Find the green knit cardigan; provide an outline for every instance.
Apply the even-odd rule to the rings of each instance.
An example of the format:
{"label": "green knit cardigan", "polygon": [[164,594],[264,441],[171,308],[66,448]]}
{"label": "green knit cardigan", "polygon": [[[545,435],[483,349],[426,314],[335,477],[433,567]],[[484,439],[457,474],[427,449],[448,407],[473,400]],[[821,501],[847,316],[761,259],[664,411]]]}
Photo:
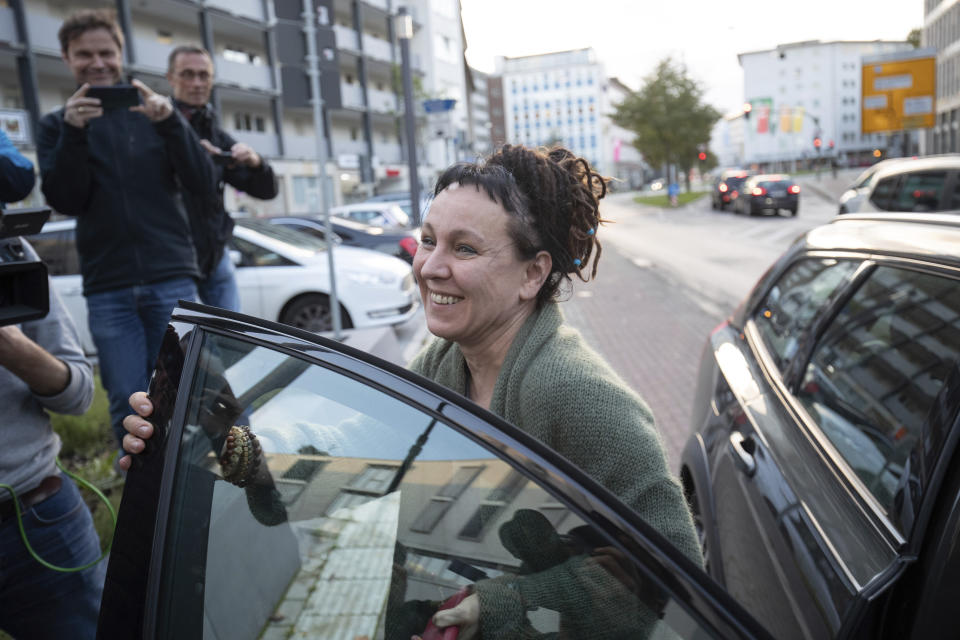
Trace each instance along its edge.
{"label": "green knit cardigan", "polygon": [[[547,303],[524,323],[510,346],[495,385],[490,410],[548,445],[609,489],[696,563],[703,563],[692,520],[677,479],[668,471],[664,449],[648,407],[582,339],[578,332],[564,325],[562,313],[557,304]],[[549,601],[568,599],[575,605],[578,598],[595,599],[581,592],[585,581],[583,561],[578,566],[566,563],[540,574],[512,581],[483,581],[475,585],[481,599],[481,625],[485,637],[525,636],[516,629],[526,610],[541,606],[559,611],[565,608]],[[413,361],[409,368],[463,395],[466,391],[467,366],[459,346],[440,337],[431,342]],[[611,579],[602,571],[592,588],[604,590],[601,584]],[[567,619],[563,625],[577,637],[577,621]],[[622,588],[608,584],[614,590],[607,594],[614,600]],[[644,626],[650,625],[649,612],[639,614]],[[580,609],[597,606],[580,600]],[[557,572],[568,574],[569,580],[558,580]],[[597,628],[592,627],[591,637],[602,637]],[[589,627],[591,615],[580,620]]]}

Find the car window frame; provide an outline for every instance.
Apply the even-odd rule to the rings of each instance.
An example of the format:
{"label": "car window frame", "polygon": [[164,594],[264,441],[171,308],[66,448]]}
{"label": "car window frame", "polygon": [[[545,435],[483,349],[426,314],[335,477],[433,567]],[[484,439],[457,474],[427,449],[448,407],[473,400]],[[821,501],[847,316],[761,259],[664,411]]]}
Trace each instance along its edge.
{"label": "car window frame", "polygon": [[[773,638],[723,588],[620,500],[583,471],[528,434],[458,394],[407,369],[335,341],[284,325],[194,303],[182,302],[172,313],[171,324],[180,330],[174,334],[187,339],[183,367],[171,416],[165,426],[157,425],[158,437],[136,461],[127,481],[133,505],[122,514],[108,571],[109,589],[105,589],[99,633],[104,637],[136,627],[143,637],[156,637],[164,547],[167,535],[176,472],[190,395],[205,334],[216,333],[279,351],[369,385],[429,415],[439,417],[444,424],[488,450],[539,485],[556,500],[609,537],[612,545],[631,556],[705,631],[715,630],[724,637]],[[117,572],[142,582],[137,590],[116,583],[110,578],[115,561],[121,565]],[[632,551],[613,538],[613,530],[629,534]],[[128,527],[141,535],[129,535]],[[149,540],[142,537],[149,527]],[[153,393],[156,374],[150,386]]]}
{"label": "car window frame", "polygon": [[[887,212],[892,211],[889,207],[893,200],[893,196],[898,193],[903,179],[903,173],[897,173],[890,175],[877,175],[868,195],[867,199],[877,210]],[[890,193],[883,202],[883,204],[879,204],[874,198],[877,186],[888,178],[894,183]]]}
{"label": "car window frame", "polygon": [[[911,531],[901,533],[889,516],[886,510],[873,495],[802,404],[796,393],[805,371],[820,339],[831,323],[879,265],[921,271],[960,280],[960,269],[919,260],[873,254],[810,251],[796,254],[782,264],[775,275],[766,282],[763,293],[751,299],[751,306],[745,322],[744,335],[768,382],[791,413],[795,416],[807,439],[814,444],[835,473],[843,479],[847,491],[880,529],[891,544],[900,549],[911,549],[918,553],[934,505],[942,478],[946,473],[946,466],[960,440],[960,433],[948,432],[943,440],[945,444],[953,443],[953,447],[945,446],[931,459],[923,458],[923,466],[932,469],[926,478],[927,485],[922,492],[920,503],[914,511],[914,525]],[[772,287],[796,261],[805,259],[811,256],[837,258],[843,256],[861,260],[862,264],[846,282],[840,295],[835,296],[827,311],[821,314],[802,340],[793,363],[785,376],[781,374],[752,316]],[[953,416],[960,420],[960,399],[953,406]],[[941,389],[936,401],[948,390]]]}

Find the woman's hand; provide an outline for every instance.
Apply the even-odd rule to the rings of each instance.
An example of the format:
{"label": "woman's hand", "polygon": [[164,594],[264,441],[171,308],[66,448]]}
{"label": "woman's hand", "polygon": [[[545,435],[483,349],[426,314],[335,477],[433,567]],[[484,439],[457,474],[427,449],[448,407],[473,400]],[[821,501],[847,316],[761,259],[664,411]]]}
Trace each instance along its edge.
{"label": "woman's hand", "polygon": [[[124,417],[123,424],[128,433],[123,438],[123,449],[129,453],[136,454],[144,450],[146,440],[152,436],[154,431],[153,425],[143,418],[152,414],[153,406],[145,392],[136,392],[129,397],[129,404],[137,414]],[[128,471],[131,467],[133,460],[132,455],[125,455],[118,461],[118,465],[121,470]]]}
{"label": "woman's hand", "polygon": [[479,637],[479,599],[477,594],[471,594],[453,608],[438,611],[433,617],[433,623],[440,628],[455,626],[459,627],[458,640],[472,640]]}

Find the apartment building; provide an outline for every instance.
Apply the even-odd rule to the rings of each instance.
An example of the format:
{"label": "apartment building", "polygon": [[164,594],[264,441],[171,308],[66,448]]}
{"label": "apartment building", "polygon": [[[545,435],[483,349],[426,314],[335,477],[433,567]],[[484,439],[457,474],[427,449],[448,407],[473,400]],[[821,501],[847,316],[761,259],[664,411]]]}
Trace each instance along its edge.
{"label": "apartment building", "polygon": [[953,0],[924,0],[924,21],[921,38],[922,46],[935,48],[937,52],[937,93],[936,97],[937,125],[924,136],[924,153],[939,153],[960,152],[960,140],[958,140],[958,128],[960,128],[960,5]]}
{"label": "apartment building", "polygon": [[[214,103],[221,115],[222,126],[238,140],[247,143],[272,162],[280,181],[280,196],[264,203],[228,188],[228,208],[256,214],[318,211],[322,202],[317,181],[317,146],[306,66],[301,0],[117,0],[110,2],[87,0],[12,0],[0,9],[0,122],[29,156],[33,157],[33,129],[38,116],[60,107],[75,89],[73,79],[61,60],[57,32],[63,20],[76,9],[102,7],[115,9],[126,37],[125,71],[161,92],[170,93],[165,77],[168,53],[178,45],[199,43],[212,52],[215,66]],[[408,179],[402,121],[404,105],[399,87],[400,55],[393,26],[398,0],[314,0],[327,137],[328,173],[336,202],[360,199],[376,192],[406,189]],[[458,0],[415,0],[410,12],[415,13],[412,69],[421,84],[435,91],[442,88],[461,103],[464,115],[457,131],[466,131],[462,39],[450,40],[444,78],[458,76],[451,83],[425,76],[425,70],[437,71],[436,51],[426,45],[442,40],[441,32],[461,33]],[[418,150],[421,180],[429,179],[449,160],[443,148],[433,148],[431,140],[422,140]],[[441,7],[450,24],[431,18],[434,6]],[[426,124],[421,107],[417,108],[419,127]]]}
{"label": "apartment building", "polygon": [[613,190],[638,189],[643,185],[647,167],[640,152],[632,143],[635,136],[632,132],[616,124],[612,119],[617,107],[634,91],[615,77],[607,79],[603,87],[601,128],[602,152],[601,167],[606,174],[616,179],[609,185]]}
{"label": "apartment building", "polygon": [[486,155],[492,151],[491,132],[491,121],[488,90],[488,75],[476,69],[466,66],[467,79],[468,111],[467,152],[475,157]]}
{"label": "apartment building", "polygon": [[753,107],[744,125],[743,162],[765,166],[815,157],[818,153],[812,142],[816,136],[823,142],[819,153],[836,157],[841,163],[858,164],[871,161],[874,148],[886,148],[888,140],[885,134],[861,134],[861,58],[868,56],[910,50],[912,45],[904,41],[846,41],[824,42],[815,40],[779,45],[773,49],[739,54],[738,59],[744,74],[744,99]]}
{"label": "apartment building", "polygon": [[594,50],[589,48],[513,58],[499,57],[496,61],[496,73],[501,77],[505,142],[537,146],[560,142],[606,172],[610,170],[599,163],[605,157],[601,118],[603,112],[605,75],[603,65],[597,61]]}

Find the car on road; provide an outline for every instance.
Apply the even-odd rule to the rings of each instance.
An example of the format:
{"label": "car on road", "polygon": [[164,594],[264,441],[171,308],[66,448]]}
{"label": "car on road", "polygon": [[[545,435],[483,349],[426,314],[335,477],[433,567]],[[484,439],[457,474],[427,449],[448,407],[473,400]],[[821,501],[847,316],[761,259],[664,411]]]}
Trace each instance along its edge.
{"label": "car on road", "polygon": [[[337,241],[349,246],[355,246],[378,251],[400,258],[411,264],[418,247],[419,230],[400,227],[385,227],[366,224],[343,218],[330,216],[330,223]],[[272,217],[262,218],[272,224],[301,231],[321,240],[326,238],[325,223],[321,215],[281,215]]]}
{"label": "car on road", "polygon": [[[461,396],[407,370],[340,343],[284,325],[186,302],[174,311],[150,386],[156,435],[128,473],[108,565],[98,629],[100,638],[404,638],[421,635],[439,604],[483,579],[499,599],[482,605],[490,618],[510,621],[484,637],[669,638],[772,638],[704,572],[607,490],[540,441]],[[226,482],[219,460],[229,434],[236,453],[238,439],[259,470],[251,484]]]}
{"label": "car on road", "polygon": [[391,227],[409,227],[413,219],[395,202],[362,202],[353,204],[335,206],[330,209],[330,215],[374,226]]}
{"label": "car on road", "polygon": [[[409,190],[404,192],[392,192],[380,194],[368,198],[365,202],[386,202],[398,205],[412,220],[414,218],[411,206],[411,200]],[[422,192],[418,201],[419,205],[418,212],[421,220],[425,215],[430,203],[432,199],[432,194],[427,191]]]}
{"label": "car on road", "polygon": [[753,216],[770,210],[776,216],[781,209],[788,211],[791,216],[796,216],[799,208],[799,201],[800,187],[790,176],[783,174],[762,174],[749,177],[742,184],[739,191],[739,196],[735,199],[733,204],[735,212]]}
{"label": "car on road", "polygon": [[956,624],[941,612],[952,611],[960,588],[960,399],[960,219],[947,214],[848,214],[806,233],[771,267],[733,315],[710,333],[700,365],[692,415],[692,433],[682,454],[681,478],[697,524],[709,572],[768,629],[776,629],[779,638],[955,638]]}
{"label": "car on road", "polygon": [[914,159],[902,159],[877,169],[870,184],[866,187],[867,195],[858,208],[859,212],[893,211],[898,212],[930,212],[960,210],[960,154],[943,154]]}
{"label": "car on road", "polygon": [[876,163],[862,172],[844,192],[839,199],[839,214],[854,213],[859,212],[862,205],[869,195],[872,184],[877,172],[903,160],[899,158],[891,158]]}
{"label": "car on road", "polygon": [[711,191],[711,204],[713,209],[723,210],[729,205],[736,202],[742,188],[743,182],[751,175],[749,171],[741,169],[729,169],[721,172],[714,181]]}
{"label": "car on road", "polygon": [[[325,243],[300,232],[276,226],[259,219],[238,219],[229,246],[236,265],[236,275],[242,311],[312,331],[328,331],[332,329],[329,268]],[[337,245],[334,250],[338,300],[343,328],[360,328],[401,323],[410,318],[418,309],[419,299],[410,265],[399,259],[366,249]],[[27,237],[47,266],[55,289],[62,298],[78,329],[84,351],[91,355],[96,351],[88,329],[86,301],[82,294],[82,281],[75,241],[75,219],[47,222],[41,234]]]}

